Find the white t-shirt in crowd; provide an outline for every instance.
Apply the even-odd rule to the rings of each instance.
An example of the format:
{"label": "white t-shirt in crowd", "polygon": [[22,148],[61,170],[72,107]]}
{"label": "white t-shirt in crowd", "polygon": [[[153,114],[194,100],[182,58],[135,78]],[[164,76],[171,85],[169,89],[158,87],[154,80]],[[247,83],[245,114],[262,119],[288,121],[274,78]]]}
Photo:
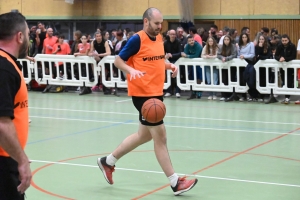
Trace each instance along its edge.
{"label": "white t-shirt in crowd", "polygon": [[298,41],[297,49],[299,52],[300,48],[300,38]]}

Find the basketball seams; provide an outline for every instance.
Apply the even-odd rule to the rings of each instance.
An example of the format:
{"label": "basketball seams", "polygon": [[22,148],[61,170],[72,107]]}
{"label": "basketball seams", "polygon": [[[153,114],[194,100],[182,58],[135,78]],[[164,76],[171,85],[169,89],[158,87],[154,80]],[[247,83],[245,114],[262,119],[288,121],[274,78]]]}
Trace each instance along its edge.
{"label": "basketball seams", "polygon": [[151,98],[144,102],[144,103],[142,107],[142,115],[145,119],[147,121],[151,123],[156,123],[162,120],[164,117],[166,113],[166,108],[163,102],[159,99],[153,98]]}

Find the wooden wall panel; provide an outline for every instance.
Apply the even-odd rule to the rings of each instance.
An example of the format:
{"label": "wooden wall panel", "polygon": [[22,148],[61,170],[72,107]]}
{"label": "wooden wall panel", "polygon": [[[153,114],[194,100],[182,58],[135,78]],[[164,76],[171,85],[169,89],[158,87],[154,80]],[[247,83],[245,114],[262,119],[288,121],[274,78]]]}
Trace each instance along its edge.
{"label": "wooden wall panel", "polygon": [[9,12],[13,9],[16,9],[20,11],[22,10],[22,0],[8,0],[10,1],[4,0],[0,0],[0,13],[4,13]]}
{"label": "wooden wall panel", "polygon": [[64,1],[58,0],[52,0],[47,2],[40,0],[22,0],[22,14],[26,16],[41,16],[45,17],[58,16],[81,16],[82,14],[82,3],[79,1],[75,1],[73,5],[69,4]]}
{"label": "wooden wall panel", "polygon": [[[178,1],[176,0],[149,0],[149,7],[153,7],[157,8],[162,12],[164,16],[168,15],[170,16],[179,15],[180,10],[179,12]],[[147,8],[147,7],[143,10],[145,11]]]}
{"label": "wooden wall panel", "polygon": [[220,15],[221,10],[220,9],[221,3],[220,1],[222,0],[204,0],[198,1],[200,0],[195,0],[194,3],[194,15]]}
{"label": "wooden wall panel", "polygon": [[260,0],[250,0],[254,2],[255,2],[254,10],[253,14],[256,15],[264,15],[268,14],[273,15],[298,15],[299,13],[299,0],[283,0],[285,1],[279,0],[266,1]]}
{"label": "wooden wall panel", "polygon": [[221,0],[221,4],[220,15],[250,15],[251,11],[250,10],[251,7],[249,6],[250,4],[249,2],[253,1],[251,0]]}
{"label": "wooden wall panel", "polygon": [[300,40],[300,20],[214,20],[215,24],[221,29],[225,26],[230,26],[228,27],[237,29],[239,34],[242,27],[246,26],[250,28],[251,39],[254,40],[255,36],[256,33],[260,31],[262,27],[268,27],[271,31],[271,28],[276,28],[279,32],[279,34],[285,34],[285,33],[289,35],[292,42],[293,42],[296,46],[299,38]]}
{"label": "wooden wall panel", "polygon": [[89,15],[96,16],[142,16],[143,12],[148,8],[148,1],[142,0],[113,0],[100,0],[98,1],[86,1],[84,4],[84,8],[83,8],[85,17],[86,16],[91,16]]}

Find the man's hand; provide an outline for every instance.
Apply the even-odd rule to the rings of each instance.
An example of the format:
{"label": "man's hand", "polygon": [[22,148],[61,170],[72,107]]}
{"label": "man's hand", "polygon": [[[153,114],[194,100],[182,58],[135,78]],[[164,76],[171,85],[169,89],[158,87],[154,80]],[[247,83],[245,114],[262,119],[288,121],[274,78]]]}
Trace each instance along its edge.
{"label": "man's hand", "polygon": [[176,65],[172,64],[170,65],[172,66],[170,66],[173,73],[172,74],[172,78],[175,78],[177,75],[178,71],[178,67]]}
{"label": "man's hand", "polygon": [[285,61],[284,57],[281,57],[279,61],[280,62],[281,62]]}
{"label": "man's hand", "polygon": [[21,182],[19,186],[17,188],[18,191],[22,194],[29,188],[31,181],[32,176],[30,168],[30,162],[25,160],[23,163],[18,163],[19,178]]}
{"label": "man's hand", "polygon": [[224,56],[222,59],[222,62],[225,62],[226,60],[226,58]]}
{"label": "man's hand", "polygon": [[183,52],[181,52],[181,56],[183,57],[187,57],[187,55]]}
{"label": "man's hand", "polygon": [[129,72],[130,76],[130,81],[133,79],[131,78],[136,79],[136,75],[139,79],[140,78],[146,74],[146,72],[142,72],[138,70],[136,70],[133,68],[131,68]]}

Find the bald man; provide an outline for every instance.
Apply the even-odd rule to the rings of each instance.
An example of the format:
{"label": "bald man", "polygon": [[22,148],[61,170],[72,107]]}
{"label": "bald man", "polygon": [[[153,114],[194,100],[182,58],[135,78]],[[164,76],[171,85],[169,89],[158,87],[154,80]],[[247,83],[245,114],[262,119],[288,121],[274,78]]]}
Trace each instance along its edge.
{"label": "bald man", "polygon": [[[189,190],[195,186],[197,179],[188,180],[180,177],[176,174],[171,163],[167,147],[167,138],[166,131],[163,120],[156,123],[151,123],[145,120],[141,113],[141,110],[144,102],[151,98],[156,98],[163,101],[163,89],[165,77],[165,70],[169,69],[173,71],[172,77],[176,77],[178,70],[174,64],[165,62],[165,55],[162,36],[160,35],[163,19],[162,13],[157,8],[149,8],[144,12],[143,19],[143,30],[132,36],[116,58],[114,65],[127,74],[128,86],[128,95],[132,97],[133,103],[139,113],[139,126],[137,132],[127,137],[111,154],[106,157],[98,158],[97,162],[106,180],[109,184],[113,184],[112,173],[115,169],[115,164],[121,157],[143,144],[153,140],[154,144],[154,149],[157,160],[165,174],[169,179],[174,195],[178,195]],[[137,156],[136,161],[141,162]]]}
{"label": "bald man", "polygon": [[47,31],[47,36],[45,40],[44,40],[42,53],[45,54],[52,54],[54,44],[58,41],[58,38],[55,36],[53,36],[53,30],[52,28],[48,28]]}

